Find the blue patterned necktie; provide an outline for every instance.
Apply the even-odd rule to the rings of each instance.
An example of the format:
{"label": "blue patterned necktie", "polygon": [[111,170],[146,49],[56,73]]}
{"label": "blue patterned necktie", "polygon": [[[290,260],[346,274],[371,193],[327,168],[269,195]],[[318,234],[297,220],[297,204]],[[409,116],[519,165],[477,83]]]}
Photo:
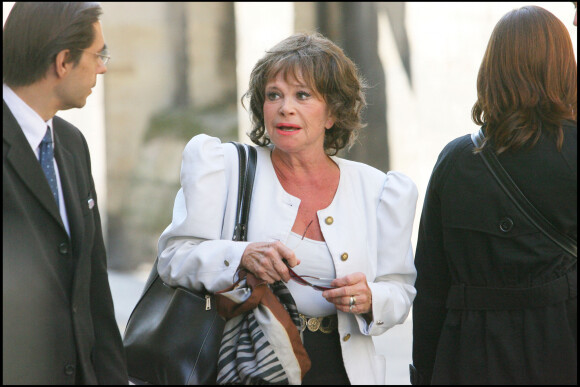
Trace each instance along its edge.
{"label": "blue patterned necktie", "polygon": [[58,189],[54,165],[54,158],[53,143],[51,135],[51,130],[48,125],[46,133],[40,145],[40,150],[39,161],[46,177],[55,199],[58,207],[59,205]]}

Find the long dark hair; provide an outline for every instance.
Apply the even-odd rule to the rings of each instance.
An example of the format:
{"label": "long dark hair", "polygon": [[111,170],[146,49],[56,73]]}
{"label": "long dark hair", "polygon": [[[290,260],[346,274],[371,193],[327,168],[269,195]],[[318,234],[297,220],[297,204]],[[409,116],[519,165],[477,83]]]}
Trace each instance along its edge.
{"label": "long dark hair", "polygon": [[542,133],[546,133],[555,139],[558,149],[561,150],[563,139],[562,120],[577,120],[577,66],[569,33],[561,21],[545,9],[535,6],[526,6],[509,12],[498,22],[493,31],[478,74],[477,83],[477,100],[472,109],[472,120],[479,125],[485,125],[486,143],[490,138],[498,154],[510,149],[516,150],[527,144],[531,147],[536,144]]}
{"label": "long dark hair", "polygon": [[95,34],[93,24],[99,20],[102,10],[99,4],[94,2],[16,2],[13,7],[6,21],[3,32],[3,82],[12,87],[24,86],[32,84],[43,78],[59,52],[67,49],[71,50],[67,61],[77,65],[82,54],[82,49],[86,49],[94,42]]}

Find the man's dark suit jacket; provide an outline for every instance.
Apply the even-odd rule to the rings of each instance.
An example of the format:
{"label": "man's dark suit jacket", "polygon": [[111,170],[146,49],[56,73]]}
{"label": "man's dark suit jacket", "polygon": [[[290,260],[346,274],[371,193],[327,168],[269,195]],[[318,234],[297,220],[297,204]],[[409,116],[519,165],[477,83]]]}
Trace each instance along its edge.
{"label": "man's dark suit jacket", "polygon": [[[7,105],[3,102],[3,384],[128,384],[126,361],[119,330],[115,320],[113,304],[107,274],[106,255],[91,169],[89,150],[85,139],[79,130],[59,117],[53,117],[55,151],[70,228],[70,238],[65,230],[55,201],[37,158]],[[88,204],[92,198],[94,206]]]}

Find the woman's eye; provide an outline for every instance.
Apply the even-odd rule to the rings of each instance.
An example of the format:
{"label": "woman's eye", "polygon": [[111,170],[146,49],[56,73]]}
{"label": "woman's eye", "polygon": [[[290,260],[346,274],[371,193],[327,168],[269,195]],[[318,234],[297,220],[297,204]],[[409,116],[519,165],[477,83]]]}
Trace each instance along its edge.
{"label": "woman's eye", "polygon": [[299,99],[303,100],[309,98],[311,96],[308,92],[302,91],[301,91],[297,93],[298,100]]}
{"label": "woman's eye", "polygon": [[279,94],[275,92],[267,92],[266,95],[267,99],[271,101],[275,100],[279,98]]}

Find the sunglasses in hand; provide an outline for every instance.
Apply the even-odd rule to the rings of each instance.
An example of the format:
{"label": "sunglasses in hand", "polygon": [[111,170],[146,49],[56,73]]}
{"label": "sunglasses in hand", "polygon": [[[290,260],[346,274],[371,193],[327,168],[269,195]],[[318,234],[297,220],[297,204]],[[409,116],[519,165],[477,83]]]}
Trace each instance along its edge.
{"label": "sunglasses in hand", "polygon": [[[312,276],[304,275],[301,276],[295,273],[290,267],[285,259],[282,260],[286,265],[288,269],[290,275],[293,280],[299,284],[305,286],[310,286],[316,290],[323,291],[333,289],[335,288],[329,285],[334,280],[329,278],[321,278]],[[308,280],[304,279],[308,277]]]}

